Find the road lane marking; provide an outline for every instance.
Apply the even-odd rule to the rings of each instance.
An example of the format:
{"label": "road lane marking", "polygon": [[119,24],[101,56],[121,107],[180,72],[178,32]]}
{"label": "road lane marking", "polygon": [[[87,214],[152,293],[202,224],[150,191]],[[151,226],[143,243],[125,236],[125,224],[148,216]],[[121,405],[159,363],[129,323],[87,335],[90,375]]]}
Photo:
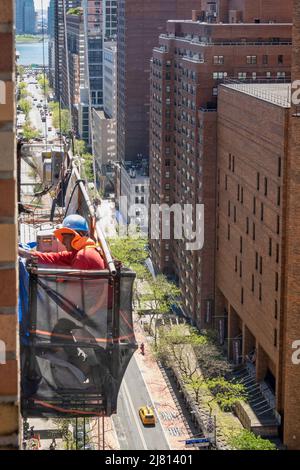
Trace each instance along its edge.
{"label": "road lane marking", "polygon": [[156,412],[156,415],[160,424],[162,430],[165,437],[166,442],[169,447],[170,450],[172,450],[166,431],[162,423],[160,418],[158,409],[154,405],[154,401],[152,398],[152,396],[149,389],[143,374],[141,370],[140,371],[139,366],[135,357],[134,358],[137,368],[138,369],[140,373],[151,401]]}
{"label": "road lane marking", "polygon": [[145,440],[140,426],[140,422],[137,417],[135,408],[131,399],[129,391],[125,380],[123,378],[123,383],[124,391],[127,396],[128,402],[132,410],[132,413],[141,439],[144,449],[144,450],[148,450],[147,445]]}

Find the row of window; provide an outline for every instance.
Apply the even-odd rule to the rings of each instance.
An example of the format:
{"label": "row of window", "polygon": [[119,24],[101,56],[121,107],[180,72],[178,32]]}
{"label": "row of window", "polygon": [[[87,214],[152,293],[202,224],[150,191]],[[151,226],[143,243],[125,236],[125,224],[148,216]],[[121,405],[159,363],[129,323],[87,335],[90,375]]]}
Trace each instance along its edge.
{"label": "row of window", "polygon": [[[237,78],[241,80],[243,80],[247,78],[247,77],[251,77],[255,81],[257,77],[257,72],[238,72],[237,74]],[[225,71],[214,71],[212,75],[214,80],[221,80],[227,77],[228,73]],[[279,79],[283,79],[286,77],[286,73],[283,71],[277,71],[275,76]],[[269,72],[265,72],[266,79],[267,78],[271,78],[272,76],[272,72],[268,71]]]}
{"label": "row of window", "polygon": [[[213,56],[213,64],[216,65],[222,65],[225,63],[225,59],[223,55],[216,55],[218,56]],[[255,65],[258,64],[258,57],[255,55],[250,55],[246,56],[246,64],[251,64]],[[262,58],[262,64],[264,65],[268,65],[269,61],[269,56],[267,55],[263,55]],[[280,54],[281,55],[277,55],[277,64],[283,64],[284,62],[284,56]]]}

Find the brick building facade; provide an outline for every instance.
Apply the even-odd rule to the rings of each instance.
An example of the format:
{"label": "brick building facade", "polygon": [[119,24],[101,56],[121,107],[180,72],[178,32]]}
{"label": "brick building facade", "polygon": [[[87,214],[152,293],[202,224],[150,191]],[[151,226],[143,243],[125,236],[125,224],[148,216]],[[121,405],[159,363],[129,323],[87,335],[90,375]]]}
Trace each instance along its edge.
{"label": "brick building facade", "polygon": [[[284,405],[285,418],[284,439],[290,449],[300,449],[300,372],[299,355],[292,361],[292,356],[296,351],[296,345],[300,346],[300,321],[299,308],[300,296],[299,292],[300,278],[300,272],[299,268],[300,262],[299,246],[300,242],[300,180],[299,176],[300,166],[299,158],[300,152],[300,120],[299,107],[293,103],[290,112],[289,129],[290,133],[288,154],[286,167],[287,185],[286,210],[286,225],[285,238],[286,242],[285,259],[284,309],[287,314],[285,326],[285,358],[284,379],[285,384]],[[300,79],[300,57],[299,53],[300,41],[300,0],[294,0],[293,23],[292,82]]]}
{"label": "brick building facade", "polygon": [[1,234],[0,261],[0,384],[0,449],[16,448],[18,444],[18,371],[17,320],[17,270],[16,266],[17,252],[16,173],[15,128],[15,89],[14,82],[15,60],[14,23],[14,0],[2,0],[0,12],[0,41],[2,49],[0,60],[0,137],[1,147],[0,170],[0,214]]}
{"label": "brick building facade", "polygon": [[[227,85],[219,87],[217,129],[217,227],[216,250],[216,293],[215,326],[219,332],[224,330],[226,347],[230,359],[237,363],[243,363],[255,351],[256,358],[254,370],[257,382],[266,382],[276,399],[274,404],[282,425],[284,442],[290,448],[300,448],[299,436],[296,431],[300,418],[295,406],[293,413],[286,411],[297,398],[297,387],[287,395],[291,380],[286,374],[291,362],[291,340],[289,336],[290,311],[286,308],[285,299],[290,296],[285,286],[287,273],[286,256],[286,237],[289,226],[287,222],[287,200],[289,196],[288,157],[290,120],[290,85],[266,84],[244,84],[240,85]],[[294,324],[293,335],[300,337],[300,324]],[[294,442],[287,435],[287,428],[296,436]],[[300,380],[300,366],[293,372]]]}
{"label": "brick building facade", "polygon": [[150,241],[153,262],[158,271],[173,275],[178,279],[184,298],[184,311],[200,328],[212,325],[212,319],[215,285],[215,247],[216,225],[215,215],[216,199],[216,177],[217,101],[218,85],[230,77],[238,80],[269,81],[281,81],[290,80],[291,58],[291,24],[257,23],[240,24],[203,23],[191,21],[167,21],[167,33],[160,36],[158,47],[154,48],[151,75],[150,146],[150,204],[164,204],[205,204],[205,241],[203,249],[199,251],[186,251],[185,240],[165,240],[159,239]]}
{"label": "brick building facade", "polygon": [[190,18],[193,8],[199,7],[199,0],[120,0],[118,4],[118,57],[117,61],[118,111],[117,121],[118,125],[118,139],[117,152],[119,160],[134,161],[143,158],[149,158],[149,84],[150,60],[153,48],[156,44],[158,35],[164,31],[166,22],[169,18],[180,19]]}

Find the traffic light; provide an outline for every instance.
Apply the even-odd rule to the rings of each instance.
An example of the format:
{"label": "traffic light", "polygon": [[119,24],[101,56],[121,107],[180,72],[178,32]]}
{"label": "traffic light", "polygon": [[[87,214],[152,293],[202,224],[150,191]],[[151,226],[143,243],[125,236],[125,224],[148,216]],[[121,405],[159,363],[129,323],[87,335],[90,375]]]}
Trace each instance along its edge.
{"label": "traffic light", "polygon": [[26,418],[23,421],[23,439],[25,440],[29,439],[30,435],[29,437],[29,424]]}

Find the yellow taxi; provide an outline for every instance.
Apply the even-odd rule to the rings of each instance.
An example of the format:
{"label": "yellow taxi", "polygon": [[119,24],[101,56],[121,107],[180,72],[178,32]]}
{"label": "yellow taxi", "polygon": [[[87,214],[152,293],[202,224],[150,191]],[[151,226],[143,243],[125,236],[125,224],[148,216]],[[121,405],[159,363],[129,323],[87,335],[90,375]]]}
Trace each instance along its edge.
{"label": "yellow taxi", "polygon": [[152,408],[148,406],[143,406],[139,408],[139,415],[141,420],[144,425],[150,425],[155,426],[155,418],[154,413]]}

